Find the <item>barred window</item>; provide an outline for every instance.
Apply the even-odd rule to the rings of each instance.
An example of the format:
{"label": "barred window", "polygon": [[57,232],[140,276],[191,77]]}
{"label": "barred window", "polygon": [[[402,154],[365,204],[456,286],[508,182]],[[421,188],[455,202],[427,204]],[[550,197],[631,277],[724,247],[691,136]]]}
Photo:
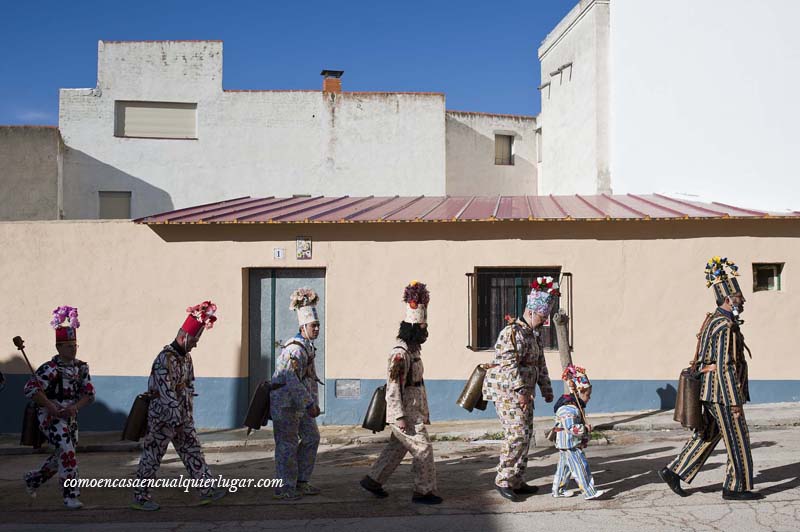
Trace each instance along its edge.
{"label": "barred window", "polygon": [[[561,272],[560,267],[526,267],[524,268],[476,268],[474,273],[468,273],[469,308],[468,312],[469,326],[468,348],[479,350],[493,348],[497,336],[506,323],[505,316],[522,316],[531,284],[537,276],[550,276],[560,281],[562,295],[552,310],[554,315],[561,307],[568,311],[571,303],[571,274]],[[555,326],[551,318],[542,328],[542,338],[545,349],[558,349]]]}

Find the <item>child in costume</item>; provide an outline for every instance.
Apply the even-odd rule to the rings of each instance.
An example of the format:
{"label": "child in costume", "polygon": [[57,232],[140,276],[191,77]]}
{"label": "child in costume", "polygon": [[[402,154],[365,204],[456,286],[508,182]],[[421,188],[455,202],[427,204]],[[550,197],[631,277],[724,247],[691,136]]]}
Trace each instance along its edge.
{"label": "child in costume", "polygon": [[586,500],[599,499],[607,490],[596,490],[593,478],[583,450],[587,446],[591,436],[591,425],[586,424],[584,409],[591,397],[592,386],[584,369],[570,364],[563,372],[562,379],[566,382],[571,393],[561,396],[555,406],[555,445],[559,452],[559,461],[552,485],[552,497],[572,497],[576,491],[565,489],[570,477],[576,481]]}

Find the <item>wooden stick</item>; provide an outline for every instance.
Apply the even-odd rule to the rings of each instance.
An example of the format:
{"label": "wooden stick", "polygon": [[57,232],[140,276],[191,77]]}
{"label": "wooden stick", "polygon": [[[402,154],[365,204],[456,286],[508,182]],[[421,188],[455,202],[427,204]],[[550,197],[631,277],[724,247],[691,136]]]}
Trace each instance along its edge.
{"label": "wooden stick", "polygon": [[35,376],[35,372],[24,350],[24,342],[22,338],[16,335],[12,340],[18,350],[20,350],[27,364],[32,375]]}
{"label": "wooden stick", "polygon": [[588,421],[583,408],[581,407],[580,400],[577,395],[576,391],[571,391],[573,396],[576,401],[576,405],[582,417],[584,425],[588,424],[587,421]]}
{"label": "wooden stick", "polygon": [[[585,428],[588,424],[588,420],[585,413],[584,409],[581,407],[580,400],[577,395],[576,391],[572,391],[572,394],[576,401],[576,405],[582,417],[584,426]],[[590,442],[591,440],[591,430],[588,435]]]}
{"label": "wooden stick", "polygon": [[[571,350],[569,344],[568,328],[569,316],[562,310],[554,315],[553,320],[556,326],[556,330],[561,367],[562,371],[572,363]],[[564,382],[564,393],[569,392],[568,384]]]}

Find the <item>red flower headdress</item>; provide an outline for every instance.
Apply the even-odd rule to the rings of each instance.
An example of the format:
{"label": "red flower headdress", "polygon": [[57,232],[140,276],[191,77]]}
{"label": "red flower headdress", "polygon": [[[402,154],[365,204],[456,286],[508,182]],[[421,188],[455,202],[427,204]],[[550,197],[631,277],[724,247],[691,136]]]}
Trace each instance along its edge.
{"label": "red flower headdress", "polygon": [[552,278],[554,277],[547,276],[543,277],[537,277],[530,285],[533,290],[545,292],[553,296],[558,297],[561,295],[559,290],[558,283]]}
{"label": "red flower headdress", "polygon": [[197,305],[188,307],[186,310],[192,317],[203,325],[207,329],[211,329],[217,320],[217,316],[215,314],[218,307],[210,301],[205,301]]}

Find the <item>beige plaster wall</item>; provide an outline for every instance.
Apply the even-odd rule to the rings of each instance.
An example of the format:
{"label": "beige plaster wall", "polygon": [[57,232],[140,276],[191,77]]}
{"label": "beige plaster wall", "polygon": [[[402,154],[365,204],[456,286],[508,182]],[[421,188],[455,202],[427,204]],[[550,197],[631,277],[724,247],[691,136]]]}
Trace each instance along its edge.
{"label": "beige plaster wall", "polygon": [[[467,282],[464,274],[477,267],[558,265],[574,275],[575,360],[591,369],[593,379],[674,379],[692,355],[696,333],[705,312],[714,309],[713,298],[703,283],[703,264],[712,254],[727,254],[742,266],[741,283],[747,298],[744,330],[753,354],[751,378],[778,379],[800,373],[800,364],[793,341],[798,301],[796,265],[800,263],[800,224],[794,221],[717,221],[450,223],[441,224],[160,226],[152,228],[121,221],[0,222],[0,247],[17,250],[0,263],[0,290],[5,310],[0,325],[0,367],[9,373],[23,372],[9,339],[22,334],[36,363],[52,355],[53,334],[47,323],[54,306],[68,303],[81,309],[80,356],[90,361],[95,375],[145,375],[159,347],[170,341],[185,316],[185,307],[209,297],[219,304],[220,322],[205,334],[195,354],[198,376],[246,376],[246,267],[326,267],[326,378],[380,378],[403,308],[400,298],[404,284],[415,278],[428,283],[432,296],[429,314],[431,336],[424,349],[427,379],[464,379],[475,364],[488,359],[492,354],[467,350]],[[781,292],[752,292],[752,262],[785,262]],[[298,261],[292,257],[296,235],[312,235],[314,260]],[[280,261],[272,259],[272,247],[285,247],[289,258]],[[548,354],[551,368],[558,367],[558,355]]]}

